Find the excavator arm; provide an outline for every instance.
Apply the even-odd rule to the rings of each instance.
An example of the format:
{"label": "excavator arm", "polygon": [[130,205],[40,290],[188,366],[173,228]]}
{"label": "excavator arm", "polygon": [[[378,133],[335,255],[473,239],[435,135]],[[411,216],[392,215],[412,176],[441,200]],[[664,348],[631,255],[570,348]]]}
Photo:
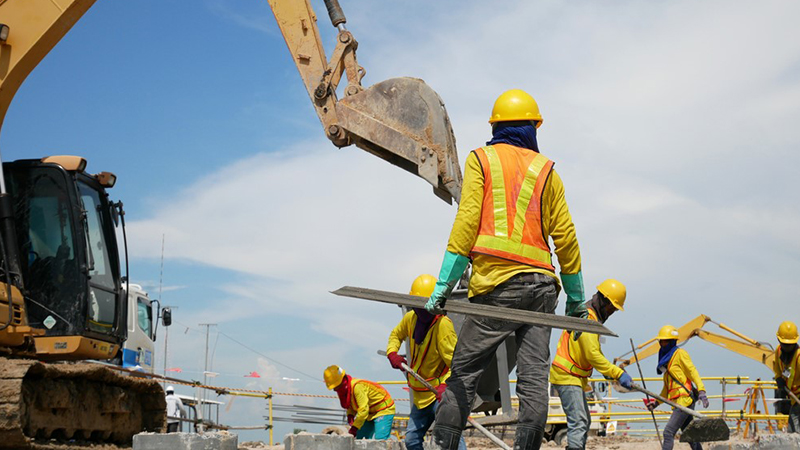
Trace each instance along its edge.
{"label": "excavator arm", "polygon": [[[360,83],[366,72],[357,62],[356,51],[358,44],[352,34],[345,28],[346,18],[337,0],[324,0],[332,23],[339,30],[335,48],[328,62],[317,27],[317,18],[308,0],[268,0],[317,114],[328,137],[336,146],[341,147],[353,144],[423,178],[433,186],[436,195],[449,202],[453,198],[459,200],[462,180],[453,131],[443,102],[439,96],[421,80],[407,77],[389,79],[364,89]],[[344,74],[347,80],[343,99],[337,99],[337,88]]]}
{"label": "excavator arm", "polygon": [[[726,349],[764,364],[771,370],[775,354],[774,350],[769,344],[760,342],[744,335],[721,323],[716,322],[706,315],[700,315],[677,329],[678,334],[677,343],[681,344],[693,337],[697,337]],[[648,357],[658,353],[659,345],[657,338],[653,338],[637,346],[637,356],[640,361]],[[633,357],[627,357],[633,353],[628,352],[616,358],[613,362],[623,368],[636,361]],[[714,333],[701,329],[709,322],[713,323],[726,332],[731,333],[734,337]]]}
{"label": "excavator arm", "polygon": [[[336,46],[328,62],[317,26],[317,18],[308,0],[268,0],[317,114],[328,137],[338,147],[355,145],[423,178],[433,186],[436,195],[449,202],[453,199],[459,200],[462,180],[453,131],[441,98],[421,80],[412,78],[394,78],[363,89],[361,82],[365,72],[356,59],[357,41],[345,27],[346,20],[337,0],[325,0],[332,22],[339,29]],[[0,0],[0,127],[13,97],[26,77],[93,4],[96,0]],[[347,80],[343,99],[337,98],[337,91],[343,75]]]}

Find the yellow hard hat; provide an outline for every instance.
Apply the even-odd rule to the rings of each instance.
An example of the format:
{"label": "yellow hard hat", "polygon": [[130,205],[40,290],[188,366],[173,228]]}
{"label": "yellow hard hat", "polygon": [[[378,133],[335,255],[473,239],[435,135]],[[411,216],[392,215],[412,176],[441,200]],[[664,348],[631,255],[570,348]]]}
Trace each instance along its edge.
{"label": "yellow hard hat", "polygon": [[537,103],[532,96],[521,90],[517,89],[513,89],[505,92],[498,97],[494,104],[489,123],[512,121],[536,121],[536,127],[541,126],[543,120]]}
{"label": "yellow hard hat", "polygon": [[343,369],[336,365],[331,365],[324,370],[324,380],[326,385],[329,390],[332,390],[339,386],[344,378],[345,372]]}
{"label": "yellow hard hat", "polygon": [[613,279],[607,279],[597,286],[597,290],[611,302],[617,310],[624,311],[623,306],[626,299],[626,288],[620,281]]}
{"label": "yellow hard hat", "polygon": [[409,293],[411,295],[419,296],[424,297],[430,297],[434,290],[437,280],[433,275],[424,274],[419,276],[413,281],[411,289]]}
{"label": "yellow hard hat", "polygon": [[789,321],[783,321],[780,325],[778,330],[776,334],[778,339],[780,343],[785,344],[796,344],[798,341],[798,331],[797,327],[793,322]]}
{"label": "yellow hard hat", "polygon": [[670,340],[675,339],[676,341],[679,337],[679,334],[677,330],[674,326],[670,325],[664,325],[659,331],[657,338],[659,340]]}

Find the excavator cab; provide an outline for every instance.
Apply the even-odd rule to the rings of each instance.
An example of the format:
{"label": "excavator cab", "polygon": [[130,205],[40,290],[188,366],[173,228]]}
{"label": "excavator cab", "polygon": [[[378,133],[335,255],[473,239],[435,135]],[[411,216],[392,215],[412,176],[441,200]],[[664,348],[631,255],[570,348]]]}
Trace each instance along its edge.
{"label": "excavator cab", "polygon": [[35,337],[36,354],[41,358],[63,360],[78,359],[108,359],[114,355],[120,343],[125,339],[127,330],[124,322],[125,300],[121,280],[119,257],[112,214],[112,205],[102,183],[105,178],[84,173],[85,159],[73,156],[62,156],[33,160],[21,160],[3,165],[8,194],[13,198],[13,213],[25,299],[24,305],[29,326],[44,331],[44,335]]}

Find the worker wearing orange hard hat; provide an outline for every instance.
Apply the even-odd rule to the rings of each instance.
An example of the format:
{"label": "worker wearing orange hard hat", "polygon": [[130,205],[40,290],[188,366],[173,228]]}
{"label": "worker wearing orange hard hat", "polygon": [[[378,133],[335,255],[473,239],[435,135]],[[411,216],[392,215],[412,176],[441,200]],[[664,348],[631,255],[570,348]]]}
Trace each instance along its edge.
{"label": "worker wearing orange hard hat", "polygon": [[[660,346],[657,367],[657,374],[663,374],[663,386],[660,396],[668,399],[682,406],[693,409],[697,401],[701,402],[704,408],[708,408],[709,403],[703,382],[687,351],[677,347],[678,331],[673,325],[665,325],[660,329],[657,337]],[[662,450],[672,450],[674,443],[674,437],[678,430],[685,430],[694,417],[674,407],[663,433]],[[652,411],[660,404],[657,400],[651,399],[647,404],[648,409]],[[689,444],[692,450],[702,450],[702,445],[698,442],[690,442]]]}
{"label": "worker wearing orange hard hat", "polygon": [[[632,378],[623,370],[611,363],[602,353],[598,335],[591,333],[581,333],[577,339],[571,338],[575,333],[565,330],[562,334],[550,370],[550,383],[557,390],[567,421],[567,450],[580,450],[585,448],[591,421],[591,416],[585,394],[588,385],[587,381],[595,369],[609,379],[617,380],[624,388],[631,389]],[[598,291],[587,303],[589,319],[603,323],[617,311],[622,311],[626,298],[626,287],[620,282],[614,279],[607,279],[597,286]]]}
{"label": "worker wearing orange hard hat", "polygon": [[357,439],[368,439],[385,440],[389,438],[395,413],[394,401],[388,392],[380,385],[371,381],[354,378],[346,374],[344,370],[335,364],[324,369],[323,376],[327,388],[336,392],[340,400],[340,404],[347,412],[348,422],[350,426],[349,433]]}
{"label": "worker wearing orange hard hat", "polygon": [[[405,374],[413,399],[404,441],[407,450],[423,450],[424,437],[434,421],[437,407],[442,394],[446,388],[454,349],[457,341],[457,337],[452,320],[444,315],[431,313],[423,308],[414,308],[408,312],[391,332],[388,340],[386,352],[391,366],[402,371],[404,364],[425,379],[437,392],[432,392],[410,374]],[[408,294],[429,298],[436,284],[436,278],[427,274],[416,277]],[[407,340],[410,363],[398,353],[403,342]],[[459,450],[467,450],[462,437]]]}
{"label": "worker wearing orange hard hat", "polygon": [[[773,363],[773,370],[781,399],[786,397],[788,391],[796,396],[800,396],[800,351],[798,351],[798,330],[796,324],[790,321],[784,321],[780,325],[776,334],[779,343]],[[790,399],[788,408],[783,411],[789,415],[788,425],[790,433],[800,433],[800,405],[794,399]]]}
{"label": "worker wearing orange hard hat", "polygon": [[[436,312],[442,307],[472,259],[472,272],[469,281],[469,296],[472,303],[553,314],[558,304],[558,296],[562,286],[567,296],[566,315],[585,318],[589,315],[585,306],[580,252],[562,181],[553,168],[554,162],[538,150],[537,131],[544,121],[538,105],[532,96],[520,89],[512,89],[498,96],[489,119],[493,138],[467,156],[460,202],[434,291],[426,305],[427,311]],[[547,417],[550,328],[475,317],[466,317],[453,358],[452,373],[437,412],[433,435],[435,444],[447,450],[455,450],[469,415],[479,379],[500,344],[510,336],[515,336],[518,348],[516,357],[518,381],[516,387],[520,405],[514,448],[518,450],[534,450],[540,448]],[[553,242],[560,269],[557,276],[549,240]]]}

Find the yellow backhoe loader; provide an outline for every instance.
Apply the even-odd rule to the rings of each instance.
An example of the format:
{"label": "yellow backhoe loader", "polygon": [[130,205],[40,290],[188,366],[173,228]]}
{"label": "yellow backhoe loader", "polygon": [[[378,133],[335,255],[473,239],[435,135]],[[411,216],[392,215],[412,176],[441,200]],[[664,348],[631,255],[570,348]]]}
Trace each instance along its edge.
{"label": "yellow backhoe loader", "polygon": [[[0,174],[0,355],[0,431],[0,448],[30,448],[34,439],[81,439],[90,441],[129,443],[136,432],[163,430],[165,419],[164,393],[156,382],[123,376],[98,364],[50,364],[42,361],[78,361],[113,358],[126,338],[125,295],[114,226],[125,221],[121,203],[109,201],[107,191],[117,179],[110,173],[89,174],[86,159],[74,156],[56,156],[5,163]],[[453,132],[440,96],[419,79],[393,78],[365,89],[361,84],[365,72],[356,59],[357,41],[345,27],[345,17],[336,0],[325,0],[332,23],[339,31],[331,59],[327,60],[309,0],[268,0],[327,136],[337,146],[355,145],[427,180],[433,187],[436,195],[449,202],[460,197],[461,179]],[[0,127],[14,95],[27,76],[93,4],[96,0],[0,0]],[[343,98],[336,92],[344,74],[347,80]]]}

